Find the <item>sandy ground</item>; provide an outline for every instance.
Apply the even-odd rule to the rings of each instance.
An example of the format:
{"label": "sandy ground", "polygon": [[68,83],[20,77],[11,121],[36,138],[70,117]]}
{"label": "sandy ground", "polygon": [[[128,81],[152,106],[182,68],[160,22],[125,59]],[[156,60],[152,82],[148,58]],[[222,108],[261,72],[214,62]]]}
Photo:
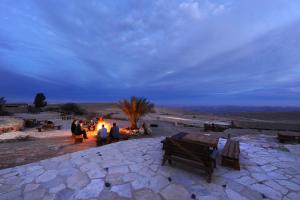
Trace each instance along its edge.
{"label": "sandy ground", "polygon": [[[91,135],[89,135],[89,139],[82,144],[77,144],[75,145],[70,133],[71,120],[61,120],[60,115],[55,112],[43,112],[39,114],[31,114],[25,113],[15,114],[13,117],[25,119],[50,120],[56,124],[62,126],[62,130],[57,130],[38,132],[36,128],[27,128],[23,131],[5,133],[0,135],[0,148],[1,154],[0,168],[4,168],[32,162],[60,155],[71,152],[78,151],[96,146],[95,138]],[[228,117],[200,113],[190,112],[179,110],[162,108],[158,108],[156,113],[150,114],[143,118],[141,122],[145,121],[149,125],[157,125],[157,127],[151,127],[152,131],[151,135],[144,135],[138,136],[138,138],[151,137],[170,136],[180,132],[187,132],[203,134],[203,124],[207,122],[212,122],[220,124],[227,124],[231,122],[232,118]],[[83,104],[83,106],[87,111],[99,113],[104,115],[111,114],[112,119],[105,119],[110,123],[116,122],[119,127],[129,127],[129,124],[126,118],[118,108],[112,104]],[[229,129],[223,132],[210,133],[226,139],[229,134],[233,137],[248,135],[258,135],[262,134],[274,136],[279,131],[247,129]],[[85,118],[83,117],[77,116],[77,118]]]}

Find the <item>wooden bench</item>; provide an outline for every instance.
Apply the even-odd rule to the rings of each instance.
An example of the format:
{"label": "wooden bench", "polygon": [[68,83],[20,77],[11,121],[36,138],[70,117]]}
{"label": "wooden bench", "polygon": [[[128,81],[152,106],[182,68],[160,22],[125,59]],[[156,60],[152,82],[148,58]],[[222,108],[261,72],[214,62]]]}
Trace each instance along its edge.
{"label": "wooden bench", "polygon": [[62,125],[56,125],[52,126],[41,126],[37,128],[38,132],[42,132],[42,130],[46,130],[53,129],[61,130]]}
{"label": "wooden bench", "polygon": [[213,171],[216,166],[216,151],[211,151],[210,147],[205,145],[202,145],[198,143],[190,141],[188,141],[180,139],[176,139],[167,137],[164,141],[162,141],[165,152],[163,156],[162,164],[163,166],[167,160],[170,165],[171,165],[173,160],[181,161],[186,162],[197,167],[197,169],[201,169],[205,171],[208,175],[207,181],[211,183],[211,179]]}
{"label": "wooden bench", "polygon": [[235,141],[235,140],[228,139],[222,152],[222,166],[229,166],[235,169],[240,170],[239,158],[240,150],[240,146],[239,141]]}
{"label": "wooden bench", "polygon": [[284,133],[278,133],[278,138],[279,142],[283,143],[287,141],[294,142],[300,142],[300,133],[292,132],[288,132]]}

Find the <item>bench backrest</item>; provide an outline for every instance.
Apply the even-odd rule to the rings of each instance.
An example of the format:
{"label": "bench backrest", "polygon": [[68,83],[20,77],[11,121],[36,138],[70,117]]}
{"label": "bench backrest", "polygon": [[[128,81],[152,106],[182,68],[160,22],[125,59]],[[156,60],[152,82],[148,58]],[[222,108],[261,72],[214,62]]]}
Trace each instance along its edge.
{"label": "bench backrest", "polygon": [[167,137],[164,144],[164,148],[167,154],[174,156],[180,157],[186,159],[196,161],[209,162],[212,160],[210,156],[211,151],[210,150],[209,146],[203,145],[195,142],[179,139],[169,138]]}

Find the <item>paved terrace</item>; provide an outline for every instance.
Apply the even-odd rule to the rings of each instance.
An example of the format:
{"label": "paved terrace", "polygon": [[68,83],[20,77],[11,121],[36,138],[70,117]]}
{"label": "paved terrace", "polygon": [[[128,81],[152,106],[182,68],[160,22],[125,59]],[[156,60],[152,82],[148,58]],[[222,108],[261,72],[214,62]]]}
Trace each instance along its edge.
{"label": "paved terrace", "polygon": [[[160,142],[163,138],[151,138],[125,141],[61,156],[46,160],[17,167],[0,170],[0,199],[25,199],[32,200],[37,199],[41,200],[60,199],[102,199],[147,199],[151,200],[160,199],[169,199],[173,200],[180,199],[235,199],[239,200],[250,199],[300,199],[300,145],[282,145],[277,143],[274,137],[263,135],[258,136],[246,136],[240,137],[241,143],[241,170],[237,171],[223,167],[218,163],[217,168],[213,174],[212,183],[208,184],[204,175],[200,172],[195,172],[193,168],[178,164],[161,166],[162,151]],[[225,140],[221,140],[219,144],[219,151],[223,148]]]}

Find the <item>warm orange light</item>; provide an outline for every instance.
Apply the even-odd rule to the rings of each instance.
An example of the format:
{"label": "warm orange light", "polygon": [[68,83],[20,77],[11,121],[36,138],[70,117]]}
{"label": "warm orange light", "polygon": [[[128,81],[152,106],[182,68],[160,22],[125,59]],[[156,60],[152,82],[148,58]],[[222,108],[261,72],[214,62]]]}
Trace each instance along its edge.
{"label": "warm orange light", "polygon": [[96,135],[97,133],[101,128],[102,130],[102,125],[104,125],[104,126],[107,130],[107,132],[109,132],[111,127],[111,124],[107,122],[102,119],[99,119],[99,120],[96,127]]}

